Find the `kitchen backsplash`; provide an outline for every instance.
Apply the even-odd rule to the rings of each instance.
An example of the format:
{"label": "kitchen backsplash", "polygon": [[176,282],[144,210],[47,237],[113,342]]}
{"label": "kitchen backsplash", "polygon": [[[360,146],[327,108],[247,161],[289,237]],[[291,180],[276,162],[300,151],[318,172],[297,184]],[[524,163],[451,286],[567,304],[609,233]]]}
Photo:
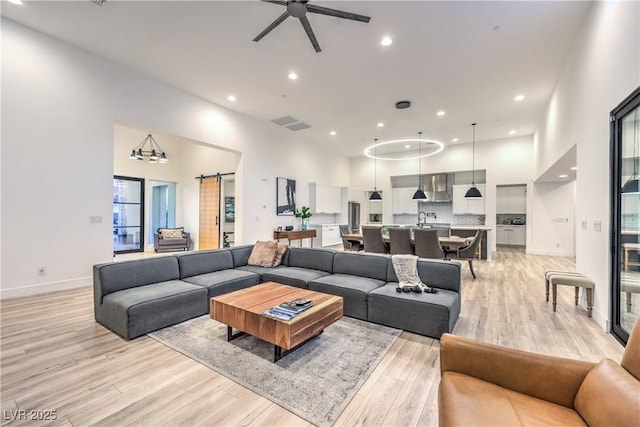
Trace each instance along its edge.
{"label": "kitchen backsplash", "polygon": [[[452,213],[446,214],[441,211],[438,215],[436,211],[436,217],[428,216],[425,223],[446,223],[458,225],[485,225],[485,215],[455,215],[454,217]],[[414,225],[418,223],[418,215],[408,214],[395,214],[393,217],[393,224]],[[429,211],[425,210],[424,212],[432,213],[435,211]],[[438,205],[437,203],[433,203],[434,205]]]}
{"label": "kitchen backsplash", "polygon": [[497,214],[496,217],[496,224],[500,225],[501,224],[511,224],[513,219],[523,219],[526,225],[526,215],[520,214]]}

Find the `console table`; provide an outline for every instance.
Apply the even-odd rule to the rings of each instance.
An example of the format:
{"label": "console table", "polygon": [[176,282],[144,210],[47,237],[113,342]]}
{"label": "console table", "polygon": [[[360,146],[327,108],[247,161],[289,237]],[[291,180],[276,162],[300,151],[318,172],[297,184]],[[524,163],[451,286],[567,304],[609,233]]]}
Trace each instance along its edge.
{"label": "console table", "polygon": [[302,239],[311,239],[310,246],[313,247],[313,238],[317,237],[316,234],[316,229],[310,230],[303,230],[281,231],[274,231],[274,239],[277,240],[284,239],[288,239],[291,244],[291,240],[299,240],[300,244],[298,245],[302,246]]}

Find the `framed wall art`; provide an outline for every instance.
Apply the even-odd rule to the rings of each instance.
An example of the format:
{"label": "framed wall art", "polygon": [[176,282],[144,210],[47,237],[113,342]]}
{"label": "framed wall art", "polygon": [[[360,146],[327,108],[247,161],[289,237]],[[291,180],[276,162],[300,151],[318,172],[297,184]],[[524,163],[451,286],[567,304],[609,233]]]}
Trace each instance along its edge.
{"label": "framed wall art", "polygon": [[276,180],[277,184],[277,199],[276,203],[278,216],[285,216],[294,215],[296,205],[295,201],[296,189],[296,181],[292,179],[282,178],[278,177]]}

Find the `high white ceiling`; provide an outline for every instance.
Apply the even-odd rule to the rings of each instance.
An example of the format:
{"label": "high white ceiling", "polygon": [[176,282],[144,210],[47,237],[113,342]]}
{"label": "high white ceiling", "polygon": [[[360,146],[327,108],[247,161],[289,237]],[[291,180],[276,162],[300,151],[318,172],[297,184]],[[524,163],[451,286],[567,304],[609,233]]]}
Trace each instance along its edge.
{"label": "high white ceiling", "polygon": [[[592,2],[564,1],[459,1],[310,1],[314,4],[371,16],[368,24],[321,15],[307,14],[323,52],[316,54],[297,18],[289,18],[258,43],[251,40],[284,11],[283,6],[257,1],[108,1],[101,7],[88,0],[25,2],[22,6],[2,2],[3,16],[125,65],[229,109],[266,121],[289,115],[312,126],[296,133],[301,138],[351,156],[361,156],[365,146],[377,138],[414,137],[419,131],[448,145],[456,136],[460,143],[471,141],[471,122],[477,122],[476,141],[509,137],[512,129],[520,136],[534,133],[568,52]],[[395,110],[394,102],[405,99],[413,102],[409,110]],[[385,34],[391,36],[394,44],[383,48],[379,42]],[[292,69],[300,76],[295,82],[286,77]],[[526,97],[521,103],[513,100],[518,93]],[[231,93],[237,97],[236,103],[226,100]],[[440,110],[447,112],[443,117],[435,114]],[[382,121],[386,127],[375,126]]]}

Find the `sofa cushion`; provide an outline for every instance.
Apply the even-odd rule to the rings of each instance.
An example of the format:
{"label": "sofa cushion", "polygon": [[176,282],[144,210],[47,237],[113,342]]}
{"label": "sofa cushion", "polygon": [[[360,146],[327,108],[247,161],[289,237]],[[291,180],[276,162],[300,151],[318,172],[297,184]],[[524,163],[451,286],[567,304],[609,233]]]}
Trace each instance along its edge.
{"label": "sofa cushion", "polygon": [[[429,286],[444,289],[448,289],[453,291],[460,292],[461,286],[461,264],[457,261],[447,261],[419,258],[417,266],[418,274],[423,283]],[[389,263],[386,280],[388,282],[398,282],[392,263]]]}
{"label": "sofa cushion", "polygon": [[581,426],[586,425],[578,413],[569,408],[510,390],[474,377],[456,372],[448,371],[443,373],[438,392],[439,396],[439,425],[444,426]]}
{"label": "sofa cushion", "polygon": [[265,272],[262,277],[264,281],[273,281],[279,283],[306,289],[310,281],[329,275],[329,273],[325,271],[296,267],[290,267],[282,266],[280,268]]}
{"label": "sofa cushion", "polygon": [[230,251],[223,249],[216,249],[218,250],[199,251],[176,255],[180,269],[180,278],[183,279],[189,277],[217,271],[229,269],[233,269],[233,260]]}
{"label": "sofa cushion", "polygon": [[257,266],[245,265],[246,266],[241,266],[234,269],[249,272],[257,274],[260,278],[260,282],[264,282],[265,281],[263,277],[265,273],[266,273],[277,270],[277,269],[282,268],[282,266],[274,267],[273,268],[269,267],[261,267]]}
{"label": "sofa cushion", "polygon": [[323,271],[331,273],[333,266],[333,260],[336,253],[335,251],[302,247],[290,247],[283,260],[283,265],[291,267],[297,267]]}
{"label": "sofa cushion", "polygon": [[275,256],[273,262],[272,267],[276,267],[282,264],[283,259],[285,254],[287,251],[288,247],[288,243],[284,242],[276,242],[276,249]]}
{"label": "sofa cushion", "polygon": [[344,300],[344,315],[357,318],[363,320],[367,320],[367,294],[373,290],[384,285],[383,281],[365,277],[343,274],[332,274],[309,282],[309,289],[334,295],[342,296]]}
{"label": "sofa cushion", "polygon": [[275,241],[259,241],[255,243],[247,263],[248,265],[264,267],[273,267],[274,260],[276,257],[277,246]]}
{"label": "sofa cushion", "polygon": [[208,288],[208,298],[256,285],[260,282],[260,276],[256,273],[234,269],[222,270],[190,277],[183,279],[183,281]]}
{"label": "sofa cushion", "polygon": [[177,258],[173,256],[168,256],[164,257],[156,257],[147,259],[101,264],[93,266],[94,288],[95,296],[100,304],[104,296],[121,290],[177,279],[179,278],[179,270]]}
{"label": "sofa cushion", "polygon": [[379,280],[386,281],[387,277],[387,270],[390,263],[390,256],[382,254],[343,252],[339,252],[335,254],[333,265],[333,273],[365,277]]}
{"label": "sofa cushion", "polygon": [[178,280],[172,280],[143,286],[134,287],[109,294],[104,297],[99,316],[97,316],[100,323],[127,339],[131,339],[149,332],[184,321],[208,313],[207,289]]}
{"label": "sofa cushion", "polygon": [[395,288],[400,284],[392,282],[371,291],[368,296],[368,311],[367,320],[376,323],[382,324],[439,339],[443,333],[452,331],[460,312],[460,293],[444,289],[438,289],[438,293],[398,293]]}
{"label": "sofa cushion", "polygon": [[254,245],[244,245],[240,246],[232,247],[230,250],[233,260],[233,269],[242,266],[246,266]]}
{"label": "sofa cushion", "polygon": [[609,359],[604,359],[588,373],[577,392],[574,404],[576,410],[590,426],[628,426],[637,425],[640,421],[640,380],[636,378],[621,366]]}

